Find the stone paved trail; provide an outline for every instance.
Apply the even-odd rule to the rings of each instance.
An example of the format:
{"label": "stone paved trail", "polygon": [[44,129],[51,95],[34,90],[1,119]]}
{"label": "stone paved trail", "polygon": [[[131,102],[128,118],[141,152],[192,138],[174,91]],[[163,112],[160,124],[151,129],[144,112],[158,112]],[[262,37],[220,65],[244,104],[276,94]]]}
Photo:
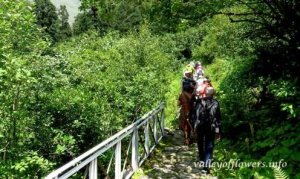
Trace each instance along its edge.
{"label": "stone paved trail", "polygon": [[176,130],[174,131],[166,131],[166,134],[162,140],[159,145],[138,171],[134,174],[133,179],[145,179],[156,178],[154,179],[160,178],[164,179],[168,178],[172,179],[215,179],[218,177],[213,177],[210,175],[201,175],[201,169],[196,165],[197,159],[197,146],[195,143],[189,146],[183,145],[183,136],[181,130]]}

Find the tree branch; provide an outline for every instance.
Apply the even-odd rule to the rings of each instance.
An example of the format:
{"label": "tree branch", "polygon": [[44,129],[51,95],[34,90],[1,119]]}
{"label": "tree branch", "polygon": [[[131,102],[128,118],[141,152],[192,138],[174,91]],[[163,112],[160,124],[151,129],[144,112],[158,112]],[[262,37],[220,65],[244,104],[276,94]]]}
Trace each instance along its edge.
{"label": "tree branch", "polygon": [[227,12],[229,13],[223,12],[217,12],[215,15],[221,14],[229,16],[243,16],[258,15],[268,15],[270,14],[260,12],[260,13],[251,12],[247,13],[241,13]]}
{"label": "tree branch", "polygon": [[243,22],[253,23],[260,24],[266,26],[270,26],[268,24],[263,22],[252,19],[242,19],[236,20],[230,17],[229,16],[230,21],[234,23]]}

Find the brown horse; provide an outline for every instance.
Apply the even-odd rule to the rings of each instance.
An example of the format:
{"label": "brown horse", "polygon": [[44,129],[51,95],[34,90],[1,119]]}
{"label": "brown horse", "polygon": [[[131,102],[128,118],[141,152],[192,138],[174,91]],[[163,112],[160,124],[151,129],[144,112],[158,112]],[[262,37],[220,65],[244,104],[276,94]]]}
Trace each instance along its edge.
{"label": "brown horse", "polygon": [[183,131],[184,135],[184,143],[187,145],[191,144],[190,143],[191,127],[191,125],[189,121],[189,114],[192,108],[192,106],[190,102],[192,97],[192,94],[188,92],[184,91],[183,90],[179,97],[178,104],[180,107],[181,105],[179,120],[179,128]]}

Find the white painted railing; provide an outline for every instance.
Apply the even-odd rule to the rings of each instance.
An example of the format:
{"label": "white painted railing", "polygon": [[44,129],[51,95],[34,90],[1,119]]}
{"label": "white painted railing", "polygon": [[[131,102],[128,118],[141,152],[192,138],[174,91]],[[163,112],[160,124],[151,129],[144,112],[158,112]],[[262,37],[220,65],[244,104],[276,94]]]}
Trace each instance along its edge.
{"label": "white painted railing", "polygon": [[[114,175],[115,179],[130,178],[132,175],[142,164],[162,138],[164,134],[164,104],[162,103],[157,107],[135,122],[99,144],[61,167],[51,173],[44,178],[49,179],[62,179],[71,177],[73,174],[77,173],[81,175],[85,178],[94,179],[100,178],[98,171],[99,167],[97,159],[110,149],[114,149],[114,155],[112,155],[106,171],[106,177],[110,179],[110,168],[113,162],[113,157],[115,160],[114,164],[115,168]],[[131,147],[131,165],[129,162],[127,163],[128,158],[123,159],[123,169],[122,166],[122,142],[129,142],[125,140],[126,136],[131,138],[128,145],[127,152],[125,156],[128,156]],[[139,143],[142,143],[143,148],[139,148]],[[79,171],[84,168],[85,166],[85,172]],[[101,174],[103,175],[103,171]]]}

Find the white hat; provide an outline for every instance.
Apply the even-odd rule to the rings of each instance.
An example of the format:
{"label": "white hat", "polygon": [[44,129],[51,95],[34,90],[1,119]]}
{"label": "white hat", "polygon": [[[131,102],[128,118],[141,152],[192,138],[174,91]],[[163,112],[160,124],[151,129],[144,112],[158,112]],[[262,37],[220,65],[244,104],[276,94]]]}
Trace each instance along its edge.
{"label": "white hat", "polygon": [[194,60],[193,62],[192,60],[189,64],[193,67],[195,66]]}

